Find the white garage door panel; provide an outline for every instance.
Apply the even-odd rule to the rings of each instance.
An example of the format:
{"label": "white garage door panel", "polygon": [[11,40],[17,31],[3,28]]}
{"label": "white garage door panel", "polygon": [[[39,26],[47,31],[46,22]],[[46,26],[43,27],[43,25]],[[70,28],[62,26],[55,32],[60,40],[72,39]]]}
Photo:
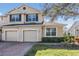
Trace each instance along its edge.
{"label": "white garage door panel", "polygon": [[17,41],[18,37],[17,35],[17,31],[6,31],[6,40],[9,41]]}
{"label": "white garage door panel", "polygon": [[38,38],[37,31],[38,30],[25,30],[23,31],[24,37],[24,41],[33,42],[37,41],[38,40],[37,36]]}

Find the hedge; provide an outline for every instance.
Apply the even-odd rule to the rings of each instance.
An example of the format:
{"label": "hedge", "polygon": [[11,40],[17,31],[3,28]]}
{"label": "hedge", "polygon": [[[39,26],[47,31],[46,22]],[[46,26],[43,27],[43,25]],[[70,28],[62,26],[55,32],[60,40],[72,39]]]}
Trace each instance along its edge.
{"label": "hedge", "polygon": [[64,37],[43,37],[42,40],[42,42],[48,42],[57,43],[64,42]]}
{"label": "hedge", "polygon": [[[43,37],[42,40],[42,42],[49,42],[56,43],[65,42],[65,39],[67,38],[63,37]],[[74,38],[74,36],[70,36],[70,38]]]}

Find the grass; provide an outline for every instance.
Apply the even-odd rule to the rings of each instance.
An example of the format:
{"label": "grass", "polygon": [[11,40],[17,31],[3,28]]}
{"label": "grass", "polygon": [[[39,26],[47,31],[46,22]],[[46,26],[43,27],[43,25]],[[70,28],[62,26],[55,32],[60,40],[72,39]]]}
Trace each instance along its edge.
{"label": "grass", "polygon": [[29,50],[27,54],[24,55],[26,56],[79,56],[79,46],[71,45],[58,45],[60,46],[49,45],[37,44],[39,45],[34,45],[31,50]]}

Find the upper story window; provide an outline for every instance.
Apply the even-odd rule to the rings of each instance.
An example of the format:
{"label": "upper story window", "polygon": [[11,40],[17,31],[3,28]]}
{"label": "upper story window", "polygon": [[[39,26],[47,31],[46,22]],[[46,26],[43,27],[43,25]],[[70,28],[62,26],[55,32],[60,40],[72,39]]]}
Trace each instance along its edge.
{"label": "upper story window", "polygon": [[21,15],[17,14],[13,14],[15,15],[10,15],[10,22],[17,22],[21,21]]}
{"label": "upper story window", "polygon": [[56,28],[46,28],[46,36],[56,36]]}
{"label": "upper story window", "polygon": [[29,14],[27,15],[26,16],[26,21],[29,22],[33,22],[38,21],[38,14]]}

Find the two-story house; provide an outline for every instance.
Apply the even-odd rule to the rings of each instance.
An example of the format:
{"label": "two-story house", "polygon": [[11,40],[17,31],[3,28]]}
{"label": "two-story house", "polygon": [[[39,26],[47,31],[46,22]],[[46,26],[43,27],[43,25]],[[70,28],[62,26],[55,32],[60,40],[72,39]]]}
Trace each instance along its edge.
{"label": "two-story house", "polygon": [[13,9],[5,14],[5,16],[2,16],[3,23],[2,30],[2,40],[5,41],[13,41],[28,42],[35,42],[42,41],[42,37],[62,37],[63,35],[63,24],[56,23],[52,22],[46,23],[44,21],[44,17],[41,11],[37,10],[33,8],[23,4],[24,5],[22,5],[19,7]]}

